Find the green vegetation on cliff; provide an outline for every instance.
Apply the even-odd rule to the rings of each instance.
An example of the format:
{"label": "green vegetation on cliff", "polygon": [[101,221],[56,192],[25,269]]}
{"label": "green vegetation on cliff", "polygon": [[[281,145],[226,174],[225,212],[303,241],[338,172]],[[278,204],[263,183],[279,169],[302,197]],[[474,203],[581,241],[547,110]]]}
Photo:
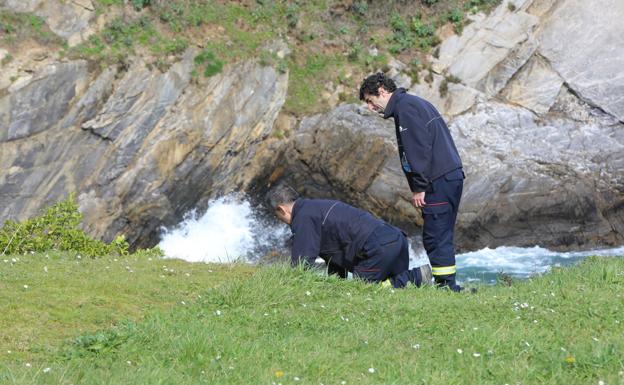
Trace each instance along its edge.
{"label": "green vegetation on cliff", "polygon": [[[219,72],[222,66],[233,62],[255,58],[284,72],[288,70],[291,75],[285,111],[298,115],[318,112],[338,101],[354,101],[357,97],[357,88],[362,78],[372,71],[385,68],[391,55],[409,65],[408,71],[415,74],[427,65],[427,55],[436,55],[436,48],[440,41],[438,30],[447,25],[459,34],[468,22],[467,14],[493,9],[501,0],[425,0],[408,2],[396,0],[382,2],[358,0],[352,1],[330,0],[294,1],[276,0],[209,1],[197,0],[134,0],[127,2],[120,0],[95,0],[96,12],[105,23],[105,27],[76,47],[63,46],[57,41],[46,43],[57,45],[69,58],[84,58],[103,66],[118,65],[124,68],[134,55],[141,56],[148,65],[166,71],[188,47],[195,47],[199,55],[212,55],[215,66],[210,69],[198,62],[194,76],[211,76]],[[30,14],[13,14],[3,11],[0,15],[0,38],[13,44],[32,37],[43,42],[53,36],[40,17]]]}

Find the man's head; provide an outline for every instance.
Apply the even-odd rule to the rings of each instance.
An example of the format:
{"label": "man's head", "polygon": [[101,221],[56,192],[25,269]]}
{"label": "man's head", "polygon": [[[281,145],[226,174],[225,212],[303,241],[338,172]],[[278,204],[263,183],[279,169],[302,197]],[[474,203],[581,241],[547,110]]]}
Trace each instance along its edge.
{"label": "man's head", "polygon": [[273,210],[278,219],[285,223],[290,225],[292,221],[292,210],[295,202],[299,196],[297,192],[291,187],[286,184],[280,184],[272,189],[268,194],[268,201],[270,206]]}
{"label": "man's head", "polygon": [[360,88],[360,100],[364,101],[367,103],[369,110],[374,111],[379,113],[383,113],[393,92],[397,89],[395,82],[381,72],[378,72],[365,78]]}

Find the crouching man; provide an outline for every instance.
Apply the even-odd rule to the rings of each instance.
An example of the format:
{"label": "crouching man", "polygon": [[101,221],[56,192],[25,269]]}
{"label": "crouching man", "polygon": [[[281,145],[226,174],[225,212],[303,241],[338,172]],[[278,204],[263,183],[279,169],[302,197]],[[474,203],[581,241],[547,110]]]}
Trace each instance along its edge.
{"label": "crouching man", "polygon": [[276,216],[283,222],[290,225],[293,236],[291,259],[293,265],[301,264],[312,265],[318,256],[324,259],[330,274],[337,274],[345,279],[347,272],[352,272],[354,276],[369,282],[381,282],[387,280],[396,288],[403,288],[410,282],[417,286],[431,283],[432,277],[430,265],[409,269],[408,241],[402,231],[386,223],[367,212],[336,200],[308,199],[299,198],[295,190],[283,184],[276,187],[269,192],[268,200]]}

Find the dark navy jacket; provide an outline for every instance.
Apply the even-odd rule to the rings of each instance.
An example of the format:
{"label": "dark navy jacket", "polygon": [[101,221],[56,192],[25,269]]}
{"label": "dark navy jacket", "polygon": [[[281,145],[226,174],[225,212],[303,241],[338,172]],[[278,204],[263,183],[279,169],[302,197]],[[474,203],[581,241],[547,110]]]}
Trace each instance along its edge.
{"label": "dark navy jacket", "polygon": [[293,235],[293,242],[291,260],[293,264],[303,263],[312,264],[319,255],[327,262],[351,271],[356,255],[375,228],[385,223],[369,213],[337,200],[298,199],[293,206],[291,228]]}
{"label": "dark navy jacket", "polygon": [[433,105],[420,97],[406,93],[405,89],[399,88],[392,94],[384,113],[384,118],[394,117],[400,161],[412,192],[419,192],[426,191],[431,181],[449,172],[462,167],[461,160],[449,130],[444,120]]}

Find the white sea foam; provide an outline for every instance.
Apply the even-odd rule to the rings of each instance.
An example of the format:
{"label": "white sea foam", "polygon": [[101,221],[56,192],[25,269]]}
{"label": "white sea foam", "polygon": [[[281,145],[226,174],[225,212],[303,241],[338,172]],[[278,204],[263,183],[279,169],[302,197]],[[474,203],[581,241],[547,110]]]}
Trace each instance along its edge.
{"label": "white sea foam", "polygon": [[258,257],[251,254],[260,251],[272,244],[282,242],[287,236],[288,229],[286,225],[272,224],[268,223],[253,212],[252,207],[248,200],[232,195],[210,201],[207,210],[202,216],[194,212],[189,213],[180,225],[172,229],[164,229],[161,241],[159,245],[167,257],[183,259],[192,262],[231,262],[237,260],[251,261]]}

